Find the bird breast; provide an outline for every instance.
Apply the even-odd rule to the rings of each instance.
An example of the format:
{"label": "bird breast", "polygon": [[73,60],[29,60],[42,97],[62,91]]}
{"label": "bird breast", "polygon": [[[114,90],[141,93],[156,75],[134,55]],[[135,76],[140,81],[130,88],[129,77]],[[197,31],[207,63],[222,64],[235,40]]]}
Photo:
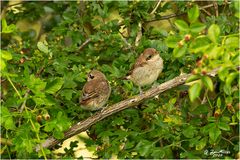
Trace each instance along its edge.
{"label": "bird breast", "polygon": [[153,61],[149,61],[145,64],[142,66],[135,68],[132,73],[131,78],[131,79],[136,85],[141,86],[149,85],[156,81],[159,75],[162,71],[163,67],[163,61],[161,57],[160,56],[156,56],[156,58],[154,57],[155,60]]}

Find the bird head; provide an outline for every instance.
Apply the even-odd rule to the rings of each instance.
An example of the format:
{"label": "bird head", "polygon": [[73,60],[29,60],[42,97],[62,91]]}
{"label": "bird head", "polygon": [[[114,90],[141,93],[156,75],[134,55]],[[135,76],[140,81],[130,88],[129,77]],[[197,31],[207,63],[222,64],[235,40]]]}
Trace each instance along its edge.
{"label": "bird head", "polygon": [[101,72],[97,70],[93,69],[95,70],[90,71],[88,74],[87,82],[88,81],[90,81],[96,79],[106,79],[105,75]]}

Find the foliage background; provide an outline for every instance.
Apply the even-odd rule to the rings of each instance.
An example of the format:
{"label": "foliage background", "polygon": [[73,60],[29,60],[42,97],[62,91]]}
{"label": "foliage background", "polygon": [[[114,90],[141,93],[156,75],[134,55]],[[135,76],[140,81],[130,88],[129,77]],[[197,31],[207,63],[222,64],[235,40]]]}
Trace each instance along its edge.
{"label": "foliage background", "polygon": [[[59,139],[63,139],[63,134],[71,125],[93,114],[80,108],[78,102],[82,87],[86,81],[86,75],[92,68],[96,68],[105,73],[112,87],[112,92],[108,105],[116,103],[138,93],[138,88],[128,81],[122,80],[138,56],[145,48],[152,47],[157,49],[164,60],[164,69],[157,82],[161,83],[169,80],[183,73],[194,73],[188,84],[167,91],[156,98],[148,100],[138,106],[123,111],[105,119],[90,128],[88,132],[90,139],[85,140],[89,149],[94,151],[98,158],[111,158],[114,154],[119,158],[239,158],[239,72],[236,67],[239,63],[239,5],[238,1],[184,2],[166,1],[157,6],[158,1],[108,1],[20,2],[15,3],[6,1],[1,1],[1,111],[1,158],[73,158],[73,150],[76,144],[72,143],[71,148],[65,154],[55,155],[51,149],[42,149],[36,153],[34,147],[51,136]],[[218,67],[220,67],[219,75],[213,78],[206,76],[206,72]],[[172,19],[163,16],[175,14]],[[210,155],[211,150],[218,153]],[[218,154],[221,150],[226,153]]]}

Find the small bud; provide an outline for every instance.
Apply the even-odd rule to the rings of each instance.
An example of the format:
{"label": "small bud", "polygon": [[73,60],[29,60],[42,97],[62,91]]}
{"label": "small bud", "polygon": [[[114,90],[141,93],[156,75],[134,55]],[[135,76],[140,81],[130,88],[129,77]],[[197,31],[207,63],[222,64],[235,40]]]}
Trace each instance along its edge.
{"label": "small bud", "polygon": [[190,34],[186,34],[188,35],[185,35],[184,40],[185,38],[186,43],[187,42],[191,39],[191,35]]}
{"label": "small bud", "polygon": [[209,55],[208,57],[208,54],[204,54],[203,57],[203,59],[208,59]]}
{"label": "small bud", "polygon": [[42,115],[38,115],[36,118],[37,122],[39,122],[39,124],[42,120]]}
{"label": "small bud", "polygon": [[25,62],[25,58],[21,58],[20,61],[21,65],[22,64]]}
{"label": "small bud", "polygon": [[201,74],[202,73],[204,75],[208,74],[207,73],[207,71],[206,70],[202,70]]}
{"label": "small bud", "polygon": [[47,121],[50,119],[50,115],[47,113],[44,115],[44,119]]}
{"label": "small bud", "polygon": [[183,45],[184,44],[183,41],[179,41],[178,43],[178,47],[181,48]]}
{"label": "small bud", "polygon": [[202,60],[198,60],[196,64],[198,68],[199,67],[202,66]]}
{"label": "small bud", "polygon": [[193,69],[191,73],[193,74],[197,74],[197,70],[195,69]]}
{"label": "small bud", "polygon": [[232,104],[228,103],[230,104],[227,104],[227,108],[230,109],[233,107]]}
{"label": "small bud", "polygon": [[219,110],[218,108],[214,113],[214,117],[217,118],[220,116],[221,112],[220,108]]}

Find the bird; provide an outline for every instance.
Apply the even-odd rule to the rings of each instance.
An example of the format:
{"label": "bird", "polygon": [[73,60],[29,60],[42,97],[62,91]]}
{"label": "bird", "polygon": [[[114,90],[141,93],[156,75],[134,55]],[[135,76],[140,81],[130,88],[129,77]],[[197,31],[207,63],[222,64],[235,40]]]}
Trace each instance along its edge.
{"label": "bird", "polygon": [[111,93],[111,88],[108,81],[103,73],[95,69],[93,69],[93,70],[89,72],[87,77],[87,81],[83,87],[82,91],[82,95],[79,100],[80,105],[82,109],[87,110],[94,111],[102,109],[105,105],[109,98]]}
{"label": "bird", "polygon": [[139,87],[140,93],[142,93],[141,87],[152,84],[152,83],[156,81],[160,73],[162,72],[163,68],[163,60],[160,56],[158,51],[156,49],[152,48],[148,48],[144,50],[136,60],[136,61],[129,73],[129,75],[125,78],[132,81],[133,83]]}

